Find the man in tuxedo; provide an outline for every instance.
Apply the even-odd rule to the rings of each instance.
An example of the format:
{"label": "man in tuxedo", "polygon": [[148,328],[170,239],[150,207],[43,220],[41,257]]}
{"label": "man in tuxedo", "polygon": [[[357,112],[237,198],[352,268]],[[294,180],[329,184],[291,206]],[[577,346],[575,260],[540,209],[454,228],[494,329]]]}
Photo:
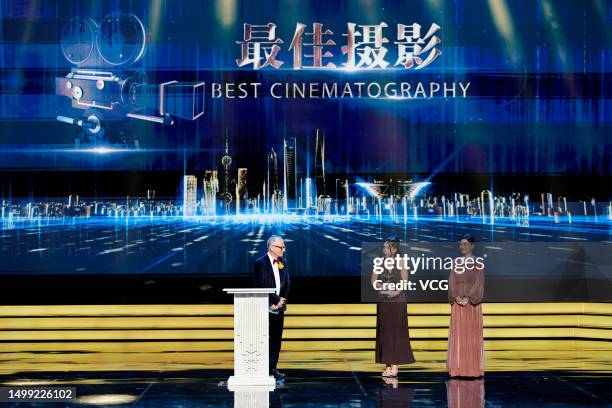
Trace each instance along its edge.
{"label": "man in tuxedo", "polygon": [[288,274],[286,261],[283,255],[286,249],[284,241],[280,236],[272,235],[267,242],[267,253],[255,261],[253,269],[253,286],[257,288],[275,288],[275,292],[269,295],[269,364],[272,375],[278,379],[283,379],[285,375],[277,370],[277,366],[281,345],[284,320],[284,314],[290,287],[290,279]]}

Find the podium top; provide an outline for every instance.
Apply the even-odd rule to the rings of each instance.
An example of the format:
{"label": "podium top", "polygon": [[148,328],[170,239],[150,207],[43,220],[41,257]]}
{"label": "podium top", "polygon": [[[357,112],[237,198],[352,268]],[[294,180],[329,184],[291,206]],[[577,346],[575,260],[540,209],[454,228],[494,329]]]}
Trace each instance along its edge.
{"label": "podium top", "polygon": [[224,288],[223,291],[228,293],[231,294],[268,294],[273,293],[275,292],[275,288]]}

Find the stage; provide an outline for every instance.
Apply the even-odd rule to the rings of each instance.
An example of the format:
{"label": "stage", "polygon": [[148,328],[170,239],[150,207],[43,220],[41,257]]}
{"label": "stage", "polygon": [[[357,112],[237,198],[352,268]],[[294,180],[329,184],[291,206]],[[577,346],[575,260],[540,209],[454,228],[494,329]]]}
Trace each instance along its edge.
{"label": "stage", "polygon": [[[612,405],[612,391],[609,386],[610,373],[576,371],[488,372],[484,380],[449,380],[443,372],[403,371],[395,384],[389,380],[387,385],[377,373],[354,371],[327,371],[290,369],[285,371],[289,377],[270,394],[269,407],[410,407],[491,407],[518,408],[606,407]],[[223,383],[230,374],[230,370],[190,370],[179,372],[77,372],[28,375],[27,379],[19,376],[5,376],[1,378],[2,385],[75,386],[79,399],[73,403],[18,404],[5,406],[36,407],[124,406],[137,407],[233,407],[235,396]]]}
{"label": "stage", "polygon": [[[283,347],[278,367],[289,376],[270,396],[270,407],[339,406],[355,407],[422,406],[440,407],[451,406],[522,407],[599,407],[612,405],[612,393],[608,384],[612,378],[611,305],[602,303],[484,303],[483,308],[485,320],[486,375],[484,381],[448,381],[445,371],[449,306],[445,304],[408,304],[411,344],[418,362],[401,368],[398,382],[386,384],[380,376],[381,366],[374,363],[375,304],[353,304],[336,305],[310,304],[292,305],[286,316]],[[49,305],[45,306],[0,306],[0,328],[2,335],[0,346],[0,386],[74,386],[78,398],[73,404],[55,403],[17,406],[81,406],[85,404],[112,406],[167,407],[234,406],[234,394],[228,390],[225,382],[232,372],[233,356],[232,305]]]}

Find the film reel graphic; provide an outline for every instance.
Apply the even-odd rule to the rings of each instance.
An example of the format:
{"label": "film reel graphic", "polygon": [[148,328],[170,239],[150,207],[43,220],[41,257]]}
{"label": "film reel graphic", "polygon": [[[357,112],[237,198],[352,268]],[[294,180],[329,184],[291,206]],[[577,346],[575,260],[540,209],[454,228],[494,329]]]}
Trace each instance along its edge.
{"label": "film reel graphic", "polygon": [[61,36],[61,49],[64,56],[72,65],[79,65],[85,63],[92,55],[98,27],[93,19],[85,19],[77,17],[70,20],[63,28]]}
{"label": "film reel graphic", "polygon": [[144,26],[138,17],[132,14],[118,13],[112,13],[103,18],[99,24],[91,18],[76,17],[70,20],[63,28],[61,38],[61,49],[64,56],[71,64],[79,66],[91,66],[126,67],[141,60],[145,50],[146,34]]}

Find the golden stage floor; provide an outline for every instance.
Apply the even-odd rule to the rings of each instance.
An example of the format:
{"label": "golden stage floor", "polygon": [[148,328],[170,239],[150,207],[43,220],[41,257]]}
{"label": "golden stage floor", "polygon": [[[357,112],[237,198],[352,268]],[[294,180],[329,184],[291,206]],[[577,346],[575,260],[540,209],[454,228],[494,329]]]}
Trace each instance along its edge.
{"label": "golden stage floor", "polygon": [[[232,368],[233,331],[232,305],[124,305],[56,306],[0,306],[0,375],[40,372],[62,372],[223,370]],[[597,372],[608,373],[612,371],[612,305],[589,303],[484,304],[486,371],[539,371],[552,370]],[[352,372],[378,372],[381,366],[374,364],[375,304],[349,305],[293,305],[287,314],[280,367],[287,369]],[[411,343],[418,363],[402,368],[406,371],[443,372],[445,368],[449,306],[444,304],[409,304],[408,308]]]}

